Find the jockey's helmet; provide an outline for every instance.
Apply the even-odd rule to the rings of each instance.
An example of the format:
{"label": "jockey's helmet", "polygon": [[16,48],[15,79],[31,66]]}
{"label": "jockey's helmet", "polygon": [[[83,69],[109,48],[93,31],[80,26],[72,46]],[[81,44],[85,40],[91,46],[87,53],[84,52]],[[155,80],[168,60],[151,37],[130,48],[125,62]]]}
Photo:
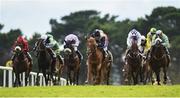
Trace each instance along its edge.
{"label": "jockey's helmet", "polygon": [[50,34],[46,34],[47,36],[47,38],[52,38],[53,40],[53,36]]}
{"label": "jockey's helmet", "polygon": [[47,35],[43,34],[45,35],[41,35],[40,39],[44,39],[43,40],[47,39]]}
{"label": "jockey's helmet", "polygon": [[141,41],[145,41],[146,39],[144,35],[141,36]]}
{"label": "jockey's helmet", "polygon": [[156,35],[161,35],[163,33],[162,30],[157,30],[156,33]]}
{"label": "jockey's helmet", "polygon": [[23,42],[24,39],[23,36],[19,35],[21,36],[18,36],[17,41],[18,42]]}
{"label": "jockey's helmet", "polygon": [[95,38],[96,37],[100,37],[100,30],[98,29],[96,29],[94,33]]}
{"label": "jockey's helmet", "polygon": [[132,29],[130,32],[132,36],[137,36],[137,33],[139,33],[136,29]]}
{"label": "jockey's helmet", "polygon": [[150,29],[150,31],[151,33],[155,34],[157,30],[156,31],[156,27],[155,29],[154,27]]}

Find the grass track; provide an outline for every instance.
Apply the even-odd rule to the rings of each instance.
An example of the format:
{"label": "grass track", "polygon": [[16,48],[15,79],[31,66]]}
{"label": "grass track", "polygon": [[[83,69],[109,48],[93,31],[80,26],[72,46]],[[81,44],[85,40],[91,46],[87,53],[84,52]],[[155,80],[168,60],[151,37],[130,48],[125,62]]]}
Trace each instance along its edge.
{"label": "grass track", "polygon": [[132,97],[138,97],[142,96],[147,97],[180,97],[180,85],[166,86],[156,86],[148,85],[146,86],[62,86],[44,87],[28,87],[10,88],[0,88],[0,96],[9,97],[15,97],[20,96],[18,97],[26,96],[30,97],[31,96],[37,96],[41,97],[45,96],[49,97],[53,96],[70,97],[92,97]]}

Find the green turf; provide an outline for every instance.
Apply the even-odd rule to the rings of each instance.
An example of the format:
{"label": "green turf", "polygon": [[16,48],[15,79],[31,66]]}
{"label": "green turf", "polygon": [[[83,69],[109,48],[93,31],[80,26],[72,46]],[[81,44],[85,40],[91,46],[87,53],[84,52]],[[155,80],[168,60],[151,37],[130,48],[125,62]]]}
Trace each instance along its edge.
{"label": "green turf", "polygon": [[165,97],[163,96],[170,97],[180,97],[180,85],[166,86],[154,86],[149,85],[145,86],[57,86],[49,87],[28,87],[10,88],[0,88],[0,96],[14,96],[12,97],[21,96],[58,96],[67,97],[65,96],[74,97],[84,97],[82,96],[91,97],[117,97],[121,96],[126,97],[137,97],[141,96],[148,97]]}

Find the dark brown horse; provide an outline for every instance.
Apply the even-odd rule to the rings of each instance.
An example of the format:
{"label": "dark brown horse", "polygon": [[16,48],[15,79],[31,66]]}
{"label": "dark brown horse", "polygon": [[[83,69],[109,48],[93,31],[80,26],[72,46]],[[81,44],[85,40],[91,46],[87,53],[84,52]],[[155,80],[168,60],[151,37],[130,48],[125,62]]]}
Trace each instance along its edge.
{"label": "dark brown horse", "polygon": [[103,72],[100,71],[102,71],[103,61],[103,54],[101,49],[97,47],[97,45],[96,41],[93,37],[89,37],[88,39],[87,37],[87,48],[88,54],[87,63],[88,69],[87,78],[87,82],[90,84],[100,84],[102,80],[102,76],[101,76]]}
{"label": "dark brown horse", "polygon": [[20,74],[24,72],[25,72],[25,85],[27,85],[30,72],[32,69],[32,67],[29,61],[28,62],[27,54],[23,52],[21,47],[20,46],[16,46],[14,51],[15,53],[15,57],[13,61],[13,71],[15,74],[16,78],[14,84],[14,86],[21,86],[20,78]]}
{"label": "dark brown horse", "polygon": [[[138,80],[139,81],[138,79],[139,77],[142,78],[141,74],[139,73],[141,73],[142,63],[142,57],[140,53],[136,42],[134,41],[133,41],[131,46],[127,53],[126,60],[126,64],[124,66],[125,71],[124,78],[125,78],[125,82],[129,82],[127,83],[130,84],[132,78],[133,82],[134,85],[138,84]],[[140,79],[140,81],[141,80],[143,79]]]}
{"label": "dark brown horse", "polygon": [[102,84],[106,84],[109,85],[110,75],[112,65],[113,61],[113,56],[111,52],[109,50],[108,53],[107,57],[105,57],[102,63],[103,66],[102,67],[101,73],[102,81],[101,80]]}
{"label": "dark brown horse", "polygon": [[74,49],[73,44],[72,46],[72,41],[65,41],[66,45],[64,47],[64,66],[66,67],[67,71],[66,70],[67,74],[67,85],[76,85],[74,84],[78,85],[79,84],[78,82],[79,78],[80,64],[80,57],[79,59],[78,55]]}
{"label": "dark brown horse", "polygon": [[[37,44],[37,48],[36,46],[35,51],[37,52],[38,66],[38,70],[39,68],[37,75],[38,76],[40,72],[42,72],[44,77],[45,77],[45,81],[46,85],[48,85],[48,81],[51,80],[52,80],[54,84],[60,83],[60,78],[62,71],[63,66],[63,62],[61,58],[57,56],[56,61],[55,69],[56,69],[54,74],[52,71],[52,59],[49,53],[48,54],[48,49],[50,48],[46,48],[45,43],[44,45],[44,41],[43,39],[39,39],[36,44]],[[38,84],[39,81],[39,77],[37,77],[36,81],[38,86],[39,82]],[[57,76],[58,79],[56,79]],[[55,75],[55,79],[54,78]],[[56,81],[57,80],[59,81]]]}
{"label": "dark brown horse", "polygon": [[159,37],[155,40],[155,45],[152,46],[150,53],[151,57],[150,55],[151,59],[150,57],[150,65],[152,69],[153,72],[155,72],[157,80],[158,85],[160,85],[160,74],[161,68],[163,68],[164,78],[164,82],[162,83],[166,84],[167,82],[167,71],[170,61],[170,59],[166,53],[165,47],[162,45],[161,40]]}

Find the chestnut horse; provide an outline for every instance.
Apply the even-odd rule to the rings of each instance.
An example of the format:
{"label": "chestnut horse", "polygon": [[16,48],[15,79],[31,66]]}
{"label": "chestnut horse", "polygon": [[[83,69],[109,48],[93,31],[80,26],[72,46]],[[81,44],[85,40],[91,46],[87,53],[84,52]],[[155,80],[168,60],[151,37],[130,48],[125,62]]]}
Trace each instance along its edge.
{"label": "chestnut horse", "polygon": [[66,45],[64,47],[64,66],[66,67],[67,71],[66,70],[67,74],[67,85],[72,85],[76,84],[76,85],[80,84],[78,82],[79,78],[80,64],[80,57],[79,59],[78,55],[74,49],[73,45],[71,44],[74,42],[70,41],[65,41]]}
{"label": "chestnut horse", "polygon": [[125,79],[125,82],[129,81],[127,82],[130,84],[132,78],[133,82],[134,85],[138,84],[138,80],[139,76],[141,81],[142,79],[141,73],[142,63],[142,57],[139,50],[136,42],[134,41],[132,41],[132,44],[129,50],[128,49],[126,60],[127,60],[125,66],[124,64],[125,73],[125,77],[124,75]]}
{"label": "chestnut horse", "polygon": [[102,78],[101,74],[102,75],[101,73],[103,64],[102,65],[103,61],[103,54],[101,49],[97,47],[97,44],[95,38],[91,37],[87,38],[87,47],[88,55],[87,62],[86,62],[88,67],[87,80],[88,84],[99,84],[102,82]]}
{"label": "chestnut horse", "polygon": [[13,65],[13,71],[15,74],[16,78],[15,79],[14,86],[21,86],[20,78],[20,74],[24,72],[25,72],[25,85],[27,85],[30,72],[32,69],[32,67],[29,61],[28,60],[26,53],[23,52],[21,47],[20,46],[16,46],[14,51],[15,53],[15,57],[12,63]]}
{"label": "chestnut horse", "polygon": [[161,68],[163,68],[164,78],[164,82],[162,83],[166,84],[167,82],[167,71],[170,61],[170,59],[166,53],[165,46],[162,45],[161,40],[159,37],[155,40],[155,45],[154,45],[151,47],[150,56],[151,54],[150,59],[150,65],[152,69],[153,72],[155,72],[156,76],[158,85],[160,85],[160,74]]}

